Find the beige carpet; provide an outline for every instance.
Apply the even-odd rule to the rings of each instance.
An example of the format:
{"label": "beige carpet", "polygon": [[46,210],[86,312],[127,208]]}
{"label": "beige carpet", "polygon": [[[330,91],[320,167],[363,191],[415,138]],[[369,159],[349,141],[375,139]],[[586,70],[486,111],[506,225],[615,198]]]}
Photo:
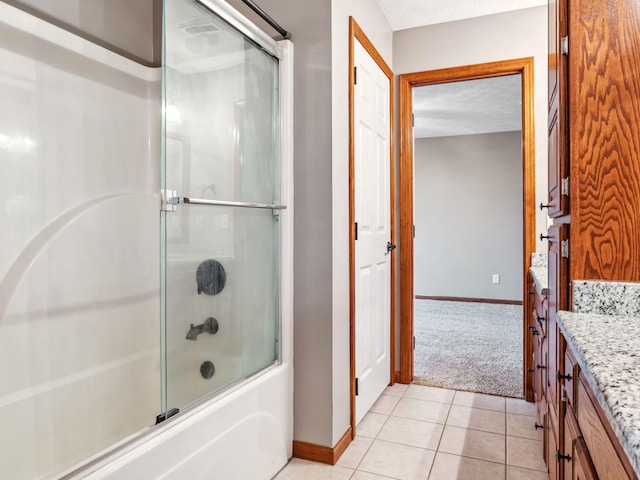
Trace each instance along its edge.
{"label": "beige carpet", "polygon": [[414,383],[453,389],[519,398],[523,398],[522,381],[522,306],[479,303],[426,300],[415,300],[414,319],[415,348],[414,355]]}

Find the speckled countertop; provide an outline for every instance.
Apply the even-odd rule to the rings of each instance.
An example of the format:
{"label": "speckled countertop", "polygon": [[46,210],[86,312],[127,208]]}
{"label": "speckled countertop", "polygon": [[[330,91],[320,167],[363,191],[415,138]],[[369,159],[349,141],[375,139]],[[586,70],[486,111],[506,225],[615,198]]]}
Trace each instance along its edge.
{"label": "speckled countertop", "polygon": [[530,272],[536,286],[544,296],[548,293],[548,272],[547,267],[548,255],[545,253],[533,253],[531,257],[531,263]]}
{"label": "speckled countertop", "polygon": [[584,374],[620,443],[627,454],[636,474],[640,476],[640,316],[616,315],[566,312],[560,311],[558,315],[558,323]]}
{"label": "speckled countertop", "polygon": [[636,317],[640,317],[640,282],[621,282],[586,280],[574,280],[572,283],[572,311],[576,313],[588,313],[612,315],[623,315]]}

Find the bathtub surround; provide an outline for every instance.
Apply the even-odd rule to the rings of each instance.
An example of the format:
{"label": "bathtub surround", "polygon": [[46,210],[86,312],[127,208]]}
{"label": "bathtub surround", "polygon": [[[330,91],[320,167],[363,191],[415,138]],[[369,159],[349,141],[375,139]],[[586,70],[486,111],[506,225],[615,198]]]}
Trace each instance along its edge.
{"label": "bathtub surround", "polygon": [[0,260],[0,477],[16,480],[51,477],[153,424],[160,411],[158,321],[159,315],[158,212],[160,72],[143,67],[0,2],[0,221],[3,226],[3,245]]}

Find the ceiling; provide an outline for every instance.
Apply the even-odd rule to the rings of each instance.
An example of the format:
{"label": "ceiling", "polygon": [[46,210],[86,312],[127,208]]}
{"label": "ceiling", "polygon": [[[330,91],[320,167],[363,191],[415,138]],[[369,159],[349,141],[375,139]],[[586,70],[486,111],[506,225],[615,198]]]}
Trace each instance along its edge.
{"label": "ceiling", "polygon": [[440,137],[458,135],[469,135],[499,132],[516,131],[521,129],[521,74],[439,84],[413,88],[413,110],[415,119],[414,138]]}
{"label": "ceiling", "polygon": [[[521,129],[521,81],[520,74],[502,77],[451,83],[414,88],[414,96],[415,138],[420,138],[516,131]],[[547,0],[376,0],[393,31],[461,20],[539,6],[547,6]]]}
{"label": "ceiling", "polygon": [[476,17],[489,15],[538,6],[547,5],[547,0],[376,0],[389,23],[390,27],[394,31],[422,26],[448,22]]}

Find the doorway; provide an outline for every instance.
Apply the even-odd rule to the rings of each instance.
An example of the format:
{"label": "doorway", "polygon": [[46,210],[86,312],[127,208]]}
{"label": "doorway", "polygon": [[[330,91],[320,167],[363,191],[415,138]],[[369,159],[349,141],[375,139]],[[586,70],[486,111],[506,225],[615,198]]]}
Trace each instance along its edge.
{"label": "doorway", "polygon": [[[416,226],[414,201],[416,173],[414,163],[416,147],[413,129],[414,89],[430,85],[435,86],[470,80],[487,79],[517,75],[521,78],[521,124],[522,168],[521,172],[522,202],[521,271],[521,296],[524,313],[530,309],[530,301],[526,292],[526,277],[530,263],[530,256],[535,244],[534,230],[535,204],[533,97],[533,58],[521,59],[407,74],[399,76],[400,98],[400,303],[400,382],[408,383],[414,380],[414,304],[415,290],[415,251],[414,234]],[[524,393],[528,396],[531,386],[527,371],[532,346],[524,332],[525,319],[522,314],[522,366],[522,381]],[[459,197],[454,189],[434,207],[447,214],[447,203]],[[467,242],[474,242],[473,238],[468,238]]]}

